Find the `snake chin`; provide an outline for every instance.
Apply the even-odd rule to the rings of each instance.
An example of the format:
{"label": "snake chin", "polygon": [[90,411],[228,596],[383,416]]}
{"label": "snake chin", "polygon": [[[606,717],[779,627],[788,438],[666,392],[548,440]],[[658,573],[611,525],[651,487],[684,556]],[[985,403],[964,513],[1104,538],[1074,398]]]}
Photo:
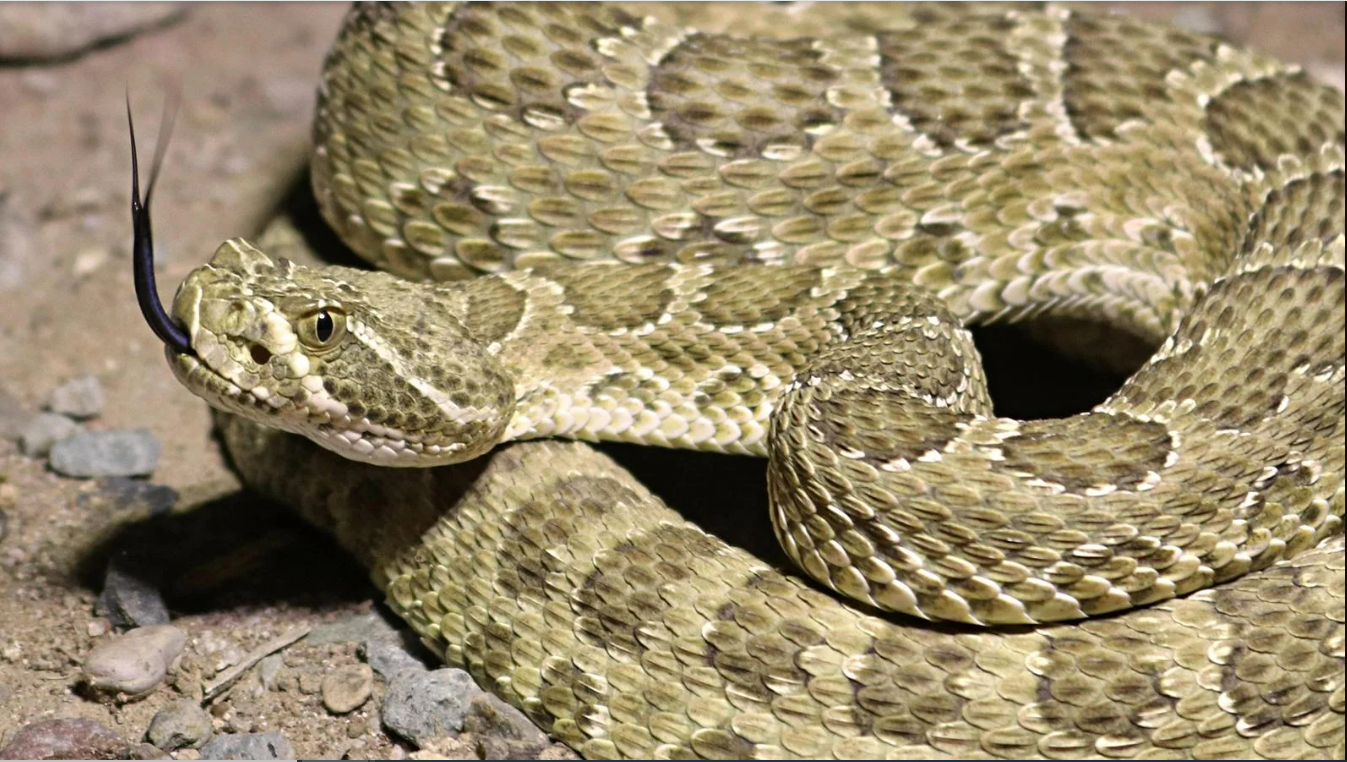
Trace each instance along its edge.
{"label": "snake chin", "polygon": [[169,364],[180,383],[219,410],[239,415],[251,421],[303,436],[326,449],[350,460],[388,467],[424,467],[450,464],[464,461],[468,445],[461,442],[436,443],[427,441],[420,435],[375,423],[365,418],[351,415],[346,406],[322,393],[310,394],[305,404],[267,392],[264,385],[246,389],[225,377],[195,356],[165,348]]}

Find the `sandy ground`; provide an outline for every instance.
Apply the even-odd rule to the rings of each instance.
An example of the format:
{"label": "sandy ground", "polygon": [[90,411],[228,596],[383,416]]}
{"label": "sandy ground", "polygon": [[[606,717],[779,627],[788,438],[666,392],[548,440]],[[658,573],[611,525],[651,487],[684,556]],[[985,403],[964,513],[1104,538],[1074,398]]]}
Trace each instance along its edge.
{"label": "sandy ground", "polygon": [[[128,483],[63,479],[0,438],[0,748],[22,726],[44,719],[78,717],[101,722],[131,743],[139,741],[156,710],[172,698],[199,698],[201,685],[260,643],[296,627],[310,627],[372,609],[378,594],[323,539],[242,491],[221,456],[205,405],[176,385],[134,303],[129,261],[128,156],[123,93],[129,86],[145,145],[152,142],[162,95],[181,83],[185,97],[155,206],[161,289],[165,296],[225,238],[256,233],[303,174],[316,75],[344,8],[333,4],[204,4],[178,21],[56,63],[0,63],[0,395],[27,412],[40,410],[54,386],[79,374],[97,375],[108,401],[90,429],[148,428],[163,446],[153,483],[175,489],[179,499],[168,514],[161,494]],[[378,722],[379,685],[371,702],[346,716],[331,715],[309,687],[329,669],[358,662],[353,644],[298,645],[286,649],[280,683],[269,688],[253,675],[209,706],[217,732],[283,730],[301,758],[399,757],[413,747],[390,739]],[[79,666],[90,649],[110,635],[107,622],[92,612],[108,558],[118,552],[157,572],[176,625],[190,636],[184,661],[168,684],[143,700],[123,704],[93,702],[79,687]],[[1158,3],[1128,10],[1219,33],[1304,64],[1318,77],[1343,86],[1343,5]]]}

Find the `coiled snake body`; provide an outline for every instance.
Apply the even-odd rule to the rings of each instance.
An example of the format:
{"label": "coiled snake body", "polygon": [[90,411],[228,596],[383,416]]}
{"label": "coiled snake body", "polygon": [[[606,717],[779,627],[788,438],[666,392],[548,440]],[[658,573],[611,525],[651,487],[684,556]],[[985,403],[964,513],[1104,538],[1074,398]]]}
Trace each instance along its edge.
{"label": "coiled snake body", "polygon": [[[1055,7],[887,8],[725,8],[733,35],[704,33],[607,6],[357,6],[327,61],[315,134],[314,185],[326,218],[358,253],[395,274],[296,266],[234,239],[182,285],[171,313],[191,343],[168,351],[179,379],[220,409],[230,451],[246,479],[332,531],[370,567],[392,604],[436,650],[588,757],[1343,757],[1344,261],[1343,97],[1292,67],[1197,35]],[[1105,321],[1160,345],[1147,364],[1093,412],[1057,421],[1015,421],[994,416],[966,324],[1041,315]],[[617,466],[582,444],[501,442],[541,437],[625,441],[768,456],[773,527],[787,554],[820,583],[889,616],[852,608],[681,521]],[[275,429],[302,433],[343,459]]]}

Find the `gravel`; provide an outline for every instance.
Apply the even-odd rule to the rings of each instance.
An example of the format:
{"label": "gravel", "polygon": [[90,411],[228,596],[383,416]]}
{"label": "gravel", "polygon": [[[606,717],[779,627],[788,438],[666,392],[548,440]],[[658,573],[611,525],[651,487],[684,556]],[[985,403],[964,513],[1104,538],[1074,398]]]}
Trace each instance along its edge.
{"label": "gravel", "polygon": [[381,720],[388,729],[422,747],[439,738],[456,735],[462,731],[471,698],[482,693],[467,672],[453,668],[446,668],[427,672],[404,671],[390,682],[381,713]]}
{"label": "gravel", "polygon": [[198,748],[207,742],[212,735],[212,717],[195,702],[183,699],[170,702],[160,709],[153,718],[145,736],[155,747],[165,750],[174,750],[187,747]]}
{"label": "gravel", "polygon": [[200,749],[200,758],[205,759],[235,760],[240,759],[266,760],[273,759],[294,759],[296,755],[288,739],[279,731],[223,735],[214,737]]}
{"label": "gravel", "polygon": [[48,455],[56,443],[66,440],[80,431],[80,426],[69,418],[57,413],[44,412],[31,417],[21,429],[19,436],[20,449],[26,455],[33,458],[42,458]]}
{"label": "gravel", "polygon": [[70,380],[54,389],[50,396],[47,406],[49,410],[79,420],[83,420],[96,417],[102,413],[105,403],[104,394],[99,379],[92,375],[84,375]]}
{"label": "gravel", "polygon": [[131,430],[127,431],[102,431],[78,433],[57,443],[51,450],[50,465],[56,472],[73,477],[142,476],[151,474],[156,468],[160,452],[159,443],[148,430]]}

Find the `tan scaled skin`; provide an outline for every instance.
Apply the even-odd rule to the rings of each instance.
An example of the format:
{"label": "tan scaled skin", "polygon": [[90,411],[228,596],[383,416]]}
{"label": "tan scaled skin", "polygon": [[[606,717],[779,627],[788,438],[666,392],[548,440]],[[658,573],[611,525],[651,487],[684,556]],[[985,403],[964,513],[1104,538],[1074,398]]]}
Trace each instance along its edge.
{"label": "tan scaled skin", "polygon": [[[781,24],[786,42],[697,33],[607,6],[357,7],[327,61],[315,134],[314,185],[325,216],[359,254],[398,274],[469,283],[417,285],[345,268],[303,269],[232,240],[185,285],[173,307],[197,354],[170,356],[180,379],[216,405],[358,459],[416,466],[465,460],[509,439],[563,436],[768,455],[774,529],[790,557],[827,587],[887,610],[977,625],[1060,621],[1146,606],[1097,621],[995,634],[877,619],[833,603],[694,531],[668,525],[661,506],[592,452],[556,444],[518,445],[458,470],[356,470],[232,421],[226,433],[246,478],[330,528],[372,568],[395,606],[431,644],[583,753],[595,756],[1338,756],[1342,754],[1343,276],[1342,95],[1269,58],[1188,33],[1059,8],[856,10],[851,21]],[[1157,343],[1160,350],[1118,393],[1089,413],[1056,422],[994,417],[964,324],[1040,314],[1108,321]],[[646,265],[559,268],[599,258]]]}

